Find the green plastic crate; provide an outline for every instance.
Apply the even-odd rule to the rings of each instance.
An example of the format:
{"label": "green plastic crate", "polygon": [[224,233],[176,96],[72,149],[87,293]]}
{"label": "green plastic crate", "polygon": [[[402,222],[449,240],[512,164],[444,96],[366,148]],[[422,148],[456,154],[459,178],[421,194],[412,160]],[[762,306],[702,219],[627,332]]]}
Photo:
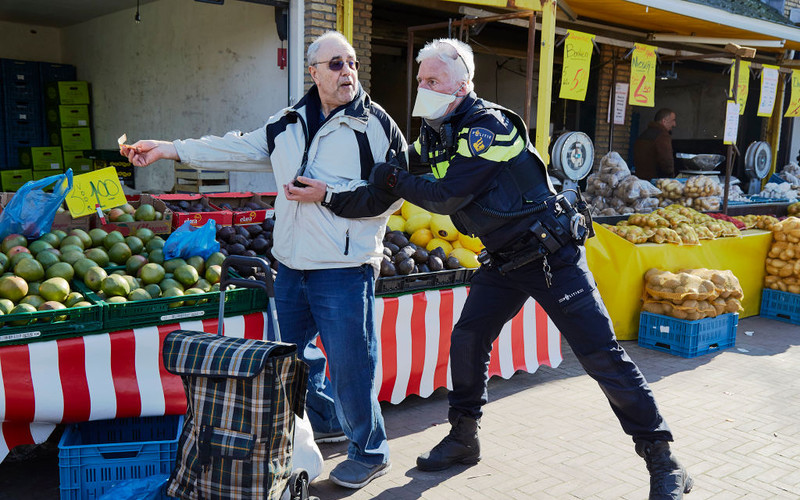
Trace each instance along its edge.
{"label": "green plastic crate", "polygon": [[[193,320],[217,318],[219,310],[219,292],[211,292],[183,297],[170,297],[120,303],[109,303],[103,300],[82,282],[75,281],[79,291],[92,302],[103,306],[103,326],[106,331],[115,331],[147,326],[173,323],[185,320]],[[255,288],[239,288],[226,290],[225,299],[225,317],[247,314],[267,309],[268,299],[265,291]],[[188,299],[203,303],[175,306],[175,304]]]}
{"label": "green plastic crate", "polygon": [[[103,328],[104,306],[98,303],[87,307],[69,308],[60,310],[40,311],[28,313],[0,315],[0,346],[19,344],[26,344],[31,342],[84,335],[84,334],[101,332]],[[13,322],[25,322],[25,325],[12,325]]]}

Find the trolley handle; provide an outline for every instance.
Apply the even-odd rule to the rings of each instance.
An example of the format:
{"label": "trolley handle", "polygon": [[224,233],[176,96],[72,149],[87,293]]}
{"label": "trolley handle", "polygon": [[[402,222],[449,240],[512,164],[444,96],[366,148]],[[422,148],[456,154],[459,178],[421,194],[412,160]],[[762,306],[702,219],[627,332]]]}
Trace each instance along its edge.
{"label": "trolley handle", "polygon": [[[247,256],[230,255],[226,257],[221,266],[220,290],[224,290],[229,285],[247,288],[260,288],[266,291],[268,296],[273,297],[274,293],[272,278],[272,272],[268,262],[264,258]],[[236,265],[261,268],[265,275],[265,280],[258,280],[246,279],[229,275],[231,268]]]}

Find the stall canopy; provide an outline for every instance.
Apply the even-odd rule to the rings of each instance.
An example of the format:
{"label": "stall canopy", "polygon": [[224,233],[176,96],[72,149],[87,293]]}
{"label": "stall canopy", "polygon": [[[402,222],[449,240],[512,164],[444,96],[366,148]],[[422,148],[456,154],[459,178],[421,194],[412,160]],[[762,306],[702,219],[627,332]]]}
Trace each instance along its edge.
{"label": "stall canopy", "polygon": [[759,52],[781,52],[785,50],[800,50],[800,29],[780,13],[758,0],[604,0],[600,2],[593,0],[571,0],[564,2],[559,0],[558,4],[567,18],[580,19],[592,19],[619,26],[633,27],[638,31],[647,31],[652,41],[707,44],[724,44],[731,41],[744,45],[759,46]]}

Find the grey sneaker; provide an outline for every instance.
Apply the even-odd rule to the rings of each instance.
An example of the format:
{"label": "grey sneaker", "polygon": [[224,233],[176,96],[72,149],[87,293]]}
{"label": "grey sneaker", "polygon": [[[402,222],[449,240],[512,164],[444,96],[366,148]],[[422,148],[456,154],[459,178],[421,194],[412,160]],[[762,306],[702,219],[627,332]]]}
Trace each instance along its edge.
{"label": "grey sneaker", "polygon": [[323,433],[314,432],[314,437],[315,443],[319,444],[328,443],[336,443],[345,441],[349,440],[342,430],[333,432]]}
{"label": "grey sneaker", "polygon": [[390,470],[391,466],[389,462],[372,466],[349,459],[337,465],[330,473],[329,478],[334,483],[344,487],[356,489],[360,488],[368,484],[372,480],[385,474]]}

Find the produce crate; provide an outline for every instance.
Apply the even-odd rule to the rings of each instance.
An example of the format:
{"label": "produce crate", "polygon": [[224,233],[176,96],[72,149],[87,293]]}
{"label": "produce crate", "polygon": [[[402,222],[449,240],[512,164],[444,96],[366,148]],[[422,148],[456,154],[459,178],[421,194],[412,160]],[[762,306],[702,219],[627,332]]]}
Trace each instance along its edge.
{"label": "produce crate", "polygon": [[380,295],[400,294],[412,291],[425,290],[439,288],[448,288],[467,284],[477,269],[460,268],[458,269],[448,270],[389,277],[381,277],[376,281],[375,294]]}
{"label": "produce crate", "polygon": [[82,500],[97,499],[116,484],[131,479],[141,479],[154,475],[171,473],[176,461],[177,446],[183,425],[183,415],[169,415],[157,417],[136,417],[78,423],[67,426],[58,444],[60,495],[61,500]]}
{"label": "produce crate", "polygon": [[[209,194],[205,196],[213,206],[220,207],[224,202],[232,207],[232,221],[233,225],[238,225],[259,224],[270,218],[274,215],[274,209],[272,205],[263,200],[261,196],[251,192],[235,193],[229,193]],[[250,208],[244,207],[248,203],[259,206],[259,209]]]}
{"label": "produce crate", "polygon": [[106,220],[106,225],[103,224],[98,215],[94,214],[85,218],[91,219],[91,228],[101,228],[108,232],[116,230],[123,234],[123,236],[128,236],[135,232],[141,228],[147,228],[152,230],[155,234],[162,235],[168,235],[172,232],[173,216],[173,212],[167,208],[163,201],[148,194],[143,194],[136,200],[127,200],[136,209],[143,203],[153,205],[155,209],[163,214],[162,219],[151,221],[113,222]]}
{"label": "produce crate", "polygon": [[[103,304],[94,304],[90,306],[17,314],[8,314],[0,316],[0,346],[31,343],[31,342],[84,335],[88,333],[94,333],[103,331]],[[13,322],[24,322],[24,325],[12,325]]]}
{"label": "produce crate", "polygon": [[180,227],[185,221],[189,220],[191,225],[195,227],[203,226],[209,220],[214,219],[217,226],[232,225],[233,213],[225,210],[218,210],[209,203],[207,199],[198,194],[164,194],[152,196],[155,198],[166,202],[175,203],[182,201],[198,201],[205,206],[215,211],[197,212],[173,212],[172,225],[173,229]]}
{"label": "produce crate", "polygon": [[4,191],[16,191],[26,183],[32,180],[32,169],[15,169],[13,170],[6,170],[0,171],[0,181]]}
{"label": "produce crate", "polygon": [[762,296],[760,312],[760,316],[790,323],[800,325],[800,294],[797,294],[764,288],[762,292]]}
{"label": "produce crate", "polygon": [[730,313],[711,318],[689,321],[651,313],[641,312],[638,336],[638,344],[647,348],[687,358],[692,358],[734,346],[738,321],[738,313]]}
{"label": "produce crate", "polygon": [[226,192],[230,190],[229,175],[227,171],[200,171],[189,168],[178,168],[176,163],[175,174],[175,183],[172,190],[177,193],[199,193],[197,194]]}
{"label": "produce crate", "polygon": [[[195,295],[160,298],[119,303],[107,303],[80,281],[76,280],[75,284],[77,289],[94,304],[101,304],[103,309],[103,329],[110,332],[155,325],[174,323],[188,319],[205,319],[218,317],[220,292],[209,292]],[[268,299],[265,291],[257,288],[238,288],[227,290],[225,294],[225,317],[242,315],[267,309]],[[205,303],[200,304],[176,306],[176,303],[188,300]]]}

